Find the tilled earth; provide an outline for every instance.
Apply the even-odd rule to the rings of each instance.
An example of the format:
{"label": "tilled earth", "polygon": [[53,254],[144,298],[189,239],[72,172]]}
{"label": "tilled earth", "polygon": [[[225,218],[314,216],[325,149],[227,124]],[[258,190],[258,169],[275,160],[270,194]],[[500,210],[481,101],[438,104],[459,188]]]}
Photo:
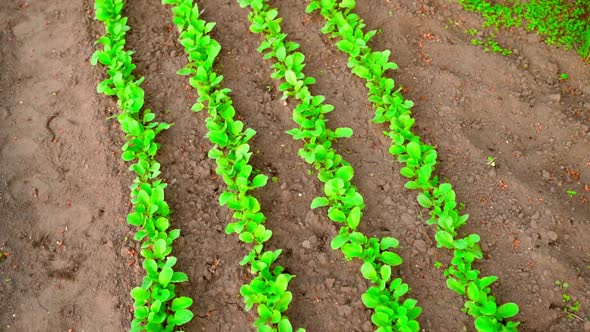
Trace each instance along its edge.
{"label": "tilled earth", "polygon": [[[515,30],[498,33],[500,43],[516,51],[509,57],[486,53],[471,44],[466,29],[480,27],[481,19],[446,1],[359,1],[357,11],[372,29],[381,29],[372,44],[374,50],[389,49],[399,68],[392,77],[404,87],[405,95],[415,102],[416,131],[429,143],[437,146],[440,155],[439,176],[450,181],[471,217],[464,231],[479,233],[486,258],[477,265],[484,275],[499,275],[493,290],[499,302],[513,301],[520,305],[521,331],[590,331],[590,323],[583,321],[590,313],[590,131],[590,68],[573,52],[547,47],[536,34]],[[103,31],[93,19],[92,1],[7,1],[0,3],[0,183],[0,252],[0,330],[12,331],[123,331],[133,316],[129,291],[142,277],[137,244],[131,240],[134,230],[125,223],[131,177],[119,155],[123,138],[116,121],[106,119],[117,112],[115,100],[95,93],[103,69],[89,66],[94,41]],[[283,102],[267,63],[256,51],[260,38],[248,31],[247,11],[231,0],[199,1],[205,20],[218,22],[213,36],[224,46],[218,64],[242,121],[259,132],[253,143],[253,165],[277,181],[254,193],[261,201],[274,235],[267,246],[284,250],[280,263],[297,276],[290,284],[295,297],[288,313],[293,323],[310,331],[371,331],[370,314],[359,298],[368,285],[360,275],[358,261],[347,262],[328,245],[338,228],[320,210],[309,210],[311,199],[322,192],[320,183],[297,155],[298,144],[284,132],[294,126],[290,116],[294,104]],[[244,311],[238,288],[249,279],[249,272],[237,264],[248,249],[223,231],[231,215],[215,201],[223,186],[206,154],[211,145],[205,137],[204,115],[189,111],[196,97],[185,78],[174,73],[185,64],[185,55],[176,40],[169,9],[158,1],[128,0],[126,14],[129,18],[128,47],[136,52],[137,74],[145,76],[146,103],[164,120],[176,124],[160,136],[163,177],[169,184],[167,198],[174,210],[173,224],[183,231],[173,251],[190,280],[179,292],[194,298],[196,318],[185,329],[189,331],[250,331],[253,315]],[[360,229],[368,235],[393,236],[401,240],[404,265],[397,271],[412,288],[412,293],[424,310],[419,320],[425,331],[473,331],[471,318],[461,312],[462,299],[446,288],[443,273],[433,263],[449,261],[449,253],[435,247],[433,227],[426,225],[427,211],[421,208],[399,174],[400,165],[387,152],[389,144],[381,135],[383,128],[370,122],[372,113],[362,81],[349,73],[346,57],[319,31],[324,20],[304,14],[305,1],[274,1],[284,19],[284,29],[306,55],[306,73],[318,79],[313,92],[324,95],[337,109],[329,115],[330,127],[351,126],[356,135],[338,143],[337,148],[356,169],[354,181],[368,205]],[[562,298],[564,292],[580,302],[580,311],[568,320]],[[557,280],[570,284],[566,291],[554,285]],[[566,81],[557,80],[562,71],[571,77]],[[495,157],[495,166],[487,165],[487,157]],[[577,195],[568,197],[566,190],[577,190]]]}

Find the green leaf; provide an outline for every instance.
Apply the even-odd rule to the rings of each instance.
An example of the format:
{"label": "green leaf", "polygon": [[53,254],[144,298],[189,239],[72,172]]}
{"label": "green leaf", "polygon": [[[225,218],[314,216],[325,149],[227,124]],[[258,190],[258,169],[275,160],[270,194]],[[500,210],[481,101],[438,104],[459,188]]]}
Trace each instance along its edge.
{"label": "green leaf", "polygon": [[140,287],[135,287],[130,293],[132,298],[137,302],[142,303],[149,299],[149,292]]}
{"label": "green leaf", "polygon": [[278,332],[292,332],[292,326],[288,319],[287,318],[283,318],[278,324]]}
{"label": "green leaf", "polygon": [[350,54],[352,53],[355,47],[355,45],[353,42],[346,40],[342,40],[338,41],[336,45],[337,45],[338,49],[345,53]]}
{"label": "green leaf", "polygon": [[345,222],[346,220],[346,216],[340,209],[336,208],[331,208],[328,214],[328,217],[332,220],[336,222]]}
{"label": "green leaf", "polygon": [[396,287],[394,293],[394,297],[399,298],[404,295],[409,291],[409,287],[408,284],[403,283]]}
{"label": "green leaf", "polygon": [[478,332],[495,332],[497,331],[496,326],[496,322],[490,318],[486,316],[481,316],[477,318],[476,318],[474,322],[476,328]]}
{"label": "green leaf", "polygon": [[372,280],[377,276],[377,272],[375,268],[371,262],[365,262],[361,267],[361,272],[364,278],[368,280]]}
{"label": "green leaf", "polygon": [[134,315],[137,319],[141,319],[142,320],[148,316],[150,312],[148,307],[146,306],[137,306],[139,307],[135,307]]}
{"label": "green leaf", "polygon": [[288,83],[294,86],[297,82],[297,78],[295,73],[291,70],[286,70],[285,74],[285,78]]}
{"label": "green leaf", "polygon": [[448,288],[456,292],[461,295],[464,295],[465,293],[465,288],[462,283],[453,278],[448,278],[446,282]]}
{"label": "green leaf", "polygon": [[474,301],[478,301],[480,293],[480,292],[476,284],[472,282],[470,282],[467,287],[467,294],[468,298]]}
{"label": "green leaf", "polygon": [[178,76],[179,75],[184,76],[189,75],[195,72],[195,70],[191,68],[183,68],[177,71]]}
{"label": "green leaf", "polygon": [[453,236],[449,233],[445,231],[440,231],[436,233],[435,238],[439,245],[446,248],[451,249],[453,248]]}
{"label": "green leaf", "polygon": [[275,310],[282,311],[280,312],[286,311],[288,307],[292,300],[292,293],[289,291],[287,291],[282,294],[280,298],[275,304]]}
{"label": "green leaf", "polygon": [[193,303],[192,299],[188,297],[177,297],[179,298],[175,298],[172,302],[171,309],[172,311],[176,311],[190,307]]}
{"label": "green leaf", "polygon": [[306,13],[310,13],[318,9],[321,9],[321,5],[319,3],[315,2],[311,2],[306,8]]}
{"label": "green leaf", "polygon": [[485,302],[480,308],[481,313],[485,315],[491,316],[496,314],[497,309],[497,305],[496,303],[492,301],[487,301],[489,302]]}
{"label": "green leaf", "polygon": [[374,324],[379,327],[384,327],[389,325],[390,324],[390,320],[388,315],[385,313],[381,312],[377,312],[371,316],[371,318]]}
{"label": "green leaf", "polygon": [[334,250],[338,249],[348,242],[348,240],[347,236],[343,234],[339,234],[331,240],[331,248]]}
{"label": "green leaf", "polygon": [[345,127],[341,127],[343,128],[337,128],[334,132],[335,137],[338,138],[348,138],[352,136],[353,135],[353,131],[351,128]]}
{"label": "green leaf", "polygon": [[187,274],[182,272],[174,272],[174,273],[170,282],[174,283],[185,282],[189,280]]}
{"label": "green leaf", "polygon": [[176,325],[182,325],[188,322],[193,319],[194,314],[189,310],[185,309],[182,309],[175,312],[173,320]]}
{"label": "green leaf", "polygon": [[411,178],[414,177],[415,173],[414,172],[411,168],[407,167],[403,167],[400,171],[401,175],[407,178]]}
{"label": "green leaf", "polygon": [[125,151],[122,155],[122,159],[125,161],[130,161],[135,159],[136,157],[136,156],[135,152],[131,151],[127,150],[129,151]]}
{"label": "green leaf", "polygon": [[156,220],[155,225],[160,231],[164,231],[168,229],[170,225],[169,220],[166,218],[161,217]]}
{"label": "green leaf", "polygon": [[158,280],[160,284],[164,287],[167,287],[171,280],[174,272],[171,267],[163,267],[159,274]]}
{"label": "green leaf", "polygon": [[356,75],[366,80],[370,80],[372,77],[370,69],[362,65],[358,65],[354,67],[353,67],[351,71]]}
{"label": "green leaf", "polygon": [[224,206],[225,205],[235,196],[233,193],[226,191],[224,191],[219,197],[219,202],[220,206]]}
{"label": "green leaf", "polygon": [[272,315],[272,311],[264,304],[260,304],[258,307],[258,313],[261,319],[266,320],[270,319]]}
{"label": "green leaf", "polygon": [[466,248],[467,248],[467,241],[464,239],[457,239],[459,240],[455,240],[453,243],[454,248],[459,249],[457,250],[462,250]]}
{"label": "green leaf", "polygon": [[402,264],[402,259],[398,254],[391,252],[383,252],[380,258],[382,262],[391,266],[397,266]]}
{"label": "green leaf", "polygon": [[421,156],[421,153],[420,144],[414,141],[411,142],[407,144],[407,152],[410,157],[417,160],[420,160]]}
{"label": "green leaf", "polygon": [[503,319],[508,318],[515,316],[519,312],[519,308],[517,304],[510,302],[509,302],[500,306],[497,310],[497,315],[501,318]]}
{"label": "green leaf", "polygon": [[355,5],[356,5],[355,0],[342,0],[339,5],[339,7],[344,8],[350,9],[354,9]]}
{"label": "green leaf", "polygon": [[399,241],[396,239],[392,237],[385,237],[381,239],[381,248],[382,250],[386,250],[390,248],[397,248],[399,245]]}
{"label": "green leaf", "polygon": [[341,248],[342,251],[347,258],[355,257],[359,257],[363,254],[363,249],[361,245],[350,243],[345,243]]}
{"label": "green leaf", "polygon": [[267,184],[268,178],[267,176],[263,174],[258,174],[252,181],[252,186],[253,188],[257,188],[265,186]]}
{"label": "green leaf", "polygon": [[311,208],[314,209],[319,207],[323,207],[329,205],[329,200],[325,197],[318,197],[314,198],[311,204]]}
{"label": "green leaf", "polygon": [[383,265],[380,270],[381,278],[382,280],[388,282],[391,277],[392,270],[390,265]]}
{"label": "green leaf", "polygon": [[432,206],[432,202],[426,195],[421,193],[417,196],[417,200],[420,205],[425,208],[429,208]]}
{"label": "green leaf", "polygon": [[157,272],[158,266],[154,259],[146,259],[143,264],[143,266],[149,276],[154,275],[152,276],[157,277]]}
{"label": "green leaf", "polygon": [[353,177],[354,175],[354,171],[352,167],[350,166],[341,166],[336,172],[336,177],[342,179],[345,183],[350,181]]}
{"label": "green leaf", "polygon": [[154,245],[153,249],[155,254],[158,256],[164,256],[162,255],[166,252],[167,246],[166,241],[163,239],[158,239],[154,244]]}
{"label": "green leaf", "polygon": [[127,221],[130,225],[137,226],[142,226],[143,224],[143,219],[142,214],[136,212],[134,213],[130,213],[127,217]]}
{"label": "green leaf", "polygon": [[379,299],[372,293],[368,291],[364,293],[363,293],[361,298],[364,305],[369,308],[374,308],[379,305],[380,305]]}
{"label": "green leaf", "polygon": [[358,226],[359,225],[362,214],[361,209],[357,206],[351,210],[347,219],[347,223],[349,227],[353,230],[355,230]]}
{"label": "green leaf", "polygon": [[244,232],[240,234],[239,237],[240,240],[246,243],[251,243],[254,241],[254,237],[252,233],[248,232]]}

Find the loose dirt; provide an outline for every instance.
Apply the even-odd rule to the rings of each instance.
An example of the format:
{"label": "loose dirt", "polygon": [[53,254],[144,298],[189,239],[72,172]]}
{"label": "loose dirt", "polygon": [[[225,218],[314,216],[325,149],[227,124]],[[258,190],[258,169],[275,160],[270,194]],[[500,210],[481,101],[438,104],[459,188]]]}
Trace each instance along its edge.
{"label": "loose dirt", "polygon": [[[484,275],[499,275],[500,281],[492,288],[499,302],[513,301],[520,305],[521,331],[590,331],[588,323],[565,315],[562,293],[580,301],[579,318],[590,316],[590,133],[590,68],[574,53],[545,46],[536,34],[515,30],[498,33],[501,44],[518,51],[508,57],[487,53],[471,44],[465,29],[480,27],[481,19],[446,1],[379,1],[359,1],[357,11],[372,29],[382,29],[371,44],[375,50],[390,49],[399,68],[392,76],[415,103],[416,130],[428,143],[436,145],[440,154],[439,177],[451,181],[471,218],[464,231],[480,233],[486,258],[477,265]],[[92,1],[0,2],[0,206],[0,250],[5,257],[0,259],[0,331],[125,331],[132,317],[129,290],[142,279],[142,271],[137,254],[139,246],[131,240],[134,229],[126,224],[130,175],[120,158],[121,134],[117,122],[106,118],[117,113],[115,100],[96,94],[95,86],[102,77],[102,68],[92,68],[88,61],[102,27],[92,20]],[[338,230],[321,209],[310,211],[309,203],[323,188],[296,153],[300,145],[283,132],[295,126],[291,119],[293,104],[282,101],[269,66],[256,51],[260,39],[248,31],[247,11],[232,1],[200,1],[205,20],[218,22],[213,35],[224,47],[218,64],[242,121],[256,130],[253,163],[262,172],[279,180],[254,193],[261,201],[274,235],[267,246],[284,250],[280,263],[297,276],[290,284],[295,297],[288,313],[293,323],[310,331],[373,331],[369,313],[359,298],[368,285],[360,275],[358,262],[347,262],[328,245]],[[250,331],[254,316],[244,311],[238,288],[249,280],[249,272],[237,264],[248,249],[223,231],[231,215],[215,201],[223,186],[206,154],[211,145],[205,137],[204,114],[194,114],[189,110],[196,97],[185,78],[174,73],[186,63],[169,10],[158,1],[128,0],[126,13],[129,17],[128,47],[136,52],[137,74],[145,76],[146,105],[175,126],[160,135],[163,178],[169,183],[167,198],[173,209],[173,224],[183,232],[173,251],[191,280],[178,291],[195,299],[195,318],[186,331]],[[435,246],[433,227],[426,225],[427,211],[421,208],[399,174],[400,165],[387,152],[389,144],[381,135],[383,128],[370,122],[372,113],[362,81],[349,73],[346,57],[319,31],[324,20],[304,14],[305,1],[276,1],[289,37],[301,44],[307,61],[306,73],[318,79],[313,91],[324,96],[337,108],[329,115],[330,127],[349,126],[356,134],[336,147],[356,169],[354,181],[368,205],[360,230],[370,235],[398,237],[404,264],[397,272],[412,288],[412,293],[424,310],[419,320],[425,331],[473,331],[471,319],[460,311],[463,300],[446,287],[442,269],[435,268],[434,262],[449,262],[449,253]],[[565,291],[554,285],[557,279],[570,284]],[[563,71],[571,77],[566,81],[557,80]],[[486,165],[487,157],[495,157],[495,166]],[[573,198],[565,190],[577,190]]]}

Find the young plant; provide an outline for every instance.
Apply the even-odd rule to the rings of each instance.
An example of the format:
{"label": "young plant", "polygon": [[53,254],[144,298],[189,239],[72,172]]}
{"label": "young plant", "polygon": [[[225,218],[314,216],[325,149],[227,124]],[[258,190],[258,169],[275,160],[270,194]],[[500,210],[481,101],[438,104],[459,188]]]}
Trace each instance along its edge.
{"label": "young plant", "polygon": [[472,266],[476,259],[481,259],[483,255],[479,244],[480,238],[476,233],[463,237],[458,236],[458,229],[467,222],[468,215],[460,215],[455,193],[449,183],[439,183],[438,177],[433,175],[437,161],[437,153],[434,147],[423,143],[420,138],[411,131],[415,121],[411,115],[412,102],[404,98],[392,79],[385,76],[386,71],[397,69],[397,65],[389,61],[390,51],[373,51],[367,44],[376,31],[363,32],[365,25],[362,19],[352,12],[356,4],[354,0],[312,0],[307,9],[308,13],[318,9],[327,21],[321,32],[338,39],[337,47],[349,56],[348,66],[354,74],[365,80],[368,91],[369,99],[375,110],[374,122],[388,124],[390,130],[383,133],[393,141],[389,152],[405,165],[400,172],[405,177],[411,179],[405,184],[406,188],[420,191],[417,200],[420,205],[430,210],[430,218],[426,223],[436,225],[437,231],[435,239],[439,248],[447,248],[453,252],[453,257],[445,273],[448,287],[464,297],[466,301],[463,310],[475,318],[474,324],[477,330],[483,332],[508,331],[516,331],[519,323],[506,320],[519,312],[518,305],[512,303],[498,305],[490,287],[498,278],[494,276],[480,277],[480,272]]}
{"label": "young plant", "polygon": [[[246,311],[256,305],[259,318],[253,324],[260,332],[291,332],[293,328],[288,318],[284,313],[292,300],[292,293],[287,290],[289,282],[295,276],[284,272],[284,267],[275,263],[283,250],[266,251],[263,244],[271,238],[272,232],[263,225],[267,217],[262,213],[259,201],[248,192],[266,185],[268,178],[253,168],[249,162],[252,155],[248,142],[256,134],[253,129],[244,127],[244,123],[236,119],[236,114],[230,94],[230,90],[221,87],[223,76],[217,74],[212,68],[222,46],[209,35],[216,24],[201,19],[198,6],[191,0],[163,0],[162,3],[172,5],[173,20],[180,33],[179,40],[188,56],[188,62],[185,68],[179,70],[177,74],[190,76],[190,85],[197,90],[199,97],[192,109],[196,112],[207,109],[209,115],[206,120],[207,136],[213,145],[209,152],[209,157],[217,162],[216,172],[225,182],[226,188],[219,197],[219,204],[228,206],[233,212],[234,221],[226,226],[226,234],[236,233],[242,242],[252,245],[252,249],[239,265],[249,265],[253,278],[250,283],[242,286],[240,291],[244,299]],[[296,331],[305,332],[301,328]]]}
{"label": "young plant", "polygon": [[303,147],[299,149],[298,155],[314,167],[320,181],[324,182],[324,195],[314,199],[311,204],[311,208],[327,207],[328,217],[335,222],[342,225],[337,236],[332,239],[331,247],[342,251],[346,260],[357,258],[362,260],[361,275],[373,284],[362,296],[362,300],[366,307],[373,309],[372,320],[379,332],[390,331],[419,331],[419,325],[416,319],[421,312],[416,300],[409,298],[402,300],[409,290],[409,286],[402,282],[402,278],[394,278],[392,268],[401,264],[402,260],[399,255],[390,250],[399,247],[399,241],[391,237],[378,238],[366,236],[357,229],[361,220],[365,206],[363,198],[351,181],[355,171],[333,147],[335,139],[349,137],[353,134],[351,128],[338,128],[334,130],[327,127],[325,115],[333,110],[334,106],[324,103],[325,97],[311,94],[310,87],[316,80],[303,73],[305,56],[300,52],[295,51],[300,47],[297,43],[287,40],[287,35],[281,31],[282,20],[279,16],[278,10],[270,7],[267,0],[238,0],[241,6],[250,8],[249,19],[251,23],[250,30],[265,37],[258,50],[267,59],[274,59],[272,78],[281,81],[279,88],[283,93],[283,99],[291,98],[299,102],[293,111],[293,119],[299,127],[288,131],[293,138],[303,142]]}
{"label": "young plant", "polygon": [[474,38],[471,41],[472,45],[476,45],[483,46],[485,52],[490,52],[499,53],[506,56],[512,54],[511,50],[503,47],[495,40],[495,36],[493,35],[489,37],[488,36],[485,40],[481,40]]}
{"label": "young plant", "polygon": [[488,155],[486,164],[491,167],[495,167],[496,165],[496,158],[494,157],[489,156]]}
{"label": "young plant", "polygon": [[[590,3],[585,0],[549,0],[509,1],[510,5],[499,3],[492,4],[486,0],[458,0],[459,4],[466,10],[480,13],[485,20],[483,27],[493,27],[496,31],[500,28],[522,27],[524,22],[527,31],[536,30],[538,34],[545,37],[546,44],[562,46],[566,49],[577,49],[579,55],[587,62],[590,58],[590,23],[588,19],[590,12]],[[495,45],[489,44],[488,48],[493,49]]]}
{"label": "young plant", "polygon": [[134,210],[126,217],[129,224],[139,227],[134,239],[141,242],[141,255],[144,259],[143,266],[147,274],[140,287],[135,287],[130,293],[135,302],[134,319],[131,324],[131,332],[148,331],[173,331],[193,318],[193,314],[189,309],[193,302],[189,297],[176,297],[175,284],[189,280],[187,274],[173,270],[177,259],[171,255],[173,241],[181,235],[178,229],[170,230],[170,209],[165,200],[166,183],[159,179],[160,165],[155,158],[159,147],[155,140],[158,133],[169,128],[171,124],[154,122],[156,116],[150,109],[143,109],[144,101],[144,92],[140,85],[144,78],[136,79],[133,73],[135,66],[132,62],[131,51],[125,51],[125,37],[128,30],[127,18],[122,16],[124,0],[95,0],[95,17],[105,25],[105,35],[97,40],[97,44],[103,45],[103,49],[95,52],[90,60],[93,65],[100,63],[107,68],[107,78],[98,84],[97,91],[106,95],[118,97],[118,105],[121,112],[117,117],[122,129],[126,134],[127,141],[123,146],[123,160],[133,163],[130,168],[137,176],[131,186],[131,201]]}
{"label": "young plant", "polygon": [[574,190],[567,190],[566,192],[570,198],[573,198],[576,194],[577,196],[577,192]]}
{"label": "young plant", "polygon": [[568,319],[572,319],[576,318],[582,320],[584,320],[577,314],[580,310],[580,302],[576,299],[575,302],[567,292],[569,285],[567,282],[563,282],[557,279],[554,284],[563,290],[562,301],[564,305],[563,311]]}

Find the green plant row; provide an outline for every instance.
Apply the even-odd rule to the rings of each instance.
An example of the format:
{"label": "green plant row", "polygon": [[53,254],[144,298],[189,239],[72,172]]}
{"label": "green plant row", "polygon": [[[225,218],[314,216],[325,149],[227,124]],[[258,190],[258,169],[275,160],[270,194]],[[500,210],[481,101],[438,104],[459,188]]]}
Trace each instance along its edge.
{"label": "green plant row", "polygon": [[131,201],[134,209],[127,217],[128,223],[139,228],[134,237],[135,241],[141,241],[141,255],[144,259],[143,264],[146,274],[140,287],[133,288],[131,295],[135,302],[134,319],[131,324],[131,331],[174,331],[177,326],[185,324],[192,319],[193,313],[188,309],[194,301],[188,297],[177,297],[174,283],[188,281],[187,274],[173,270],[177,259],[171,255],[173,241],[181,235],[178,229],[170,230],[170,209],[164,198],[166,183],[159,179],[160,165],[155,158],[160,145],[155,140],[158,133],[169,128],[171,124],[154,122],[155,115],[150,109],[144,109],[144,92],[140,85],[144,78],[136,79],[133,73],[135,66],[132,62],[132,52],[125,50],[125,37],[128,30],[127,18],[122,16],[124,0],[95,0],[95,17],[105,25],[105,33],[96,43],[103,45],[103,49],[95,52],[90,60],[93,65],[100,63],[107,68],[107,78],[98,84],[97,91],[109,96],[117,96],[120,113],[117,118],[128,140],[123,146],[122,160],[133,163],[130,168],[137,176],[131,186]]}
{"label": "green plant row", "polygon": [[400,172],[405,177],[410,179],[404,187],[421,191],[417,198],[419,204],[430,210],[430,218],[427,223],[436,225],[437,231],[435,238],[439,248],[443,247],[452,250],[453,256],[449,267],[445,272],[448,287],[467,298],[463,310],[475,318],[475,326],[478,331],[516,331],[519,323],[506,320],[518,313],[518,306],[512,302],[498,306],[495,297],[491,295],[490,285],[499,278],[495,276],[479,277],[480,272],[472,266],[473,262],[483,256],[479,244],[480,238],[476,233],[461,238],[457,233],[460,227],[466,223],[469,215],[460,215],[455,193],[449,183],[439,183],[438,177],[432,175],[437,161],[437,153],[434,147],[423,143],[420,138],[411,131],[415,120],[411,115],[412,102],[404,98],[392,79],[385,76],[386,71],[398,68],[396,64],[389,61],[390,51],[373,51],[367,44],[376,31],[362,32],[365,25],[362,19],[352,12],[356,4],[354,0],[313,0],[307,9],[308,13],[319,9],[327,22],[321,31],[338,39],[337,46],[340,50],[349,55],[348,66],[353,73],[366,81],[369,99],[375,110],[374,122],[388,124],[390,130],[383,133],[393,141],[389,152],[405,165]]}
{"label": "green plant row", "polygon": [[[277,331],[282,332],[293,332],[292,324],[284,313],[292,300],[292,293],[287,290],[290,280],[295,276],[284,272],[284,267],[275,263],[283,250],[268,251],[264,250],[264,243],[271,238],[272,232],[264,226],[266,218],[257,199],[249,192],[266,185],[268,178],[252,167],[249,162],[252,155],[248,142],[256,134],[252,128],[244,128],[244,122],[235,119],[236,114],[229,89],[221,87],[223,76],[217,74],[213,68],[217,56],[221,49],[220,44],[209,35],[216,24],[201,19],[198,6],[191,0],[163,0],[162,3],[172,5],[173,19],[180,33],[179,40],[188,56],[188,62],[185,68],[179,70],[177,74],[190,76],[190,85],[198,91],[199,99],[192,109],[197,112],[207,108],[208,116],[206,120],[207,136],[214,145],[209,152],[209,157],[217,162],[216,172],[225,182],[226,188],[219,198],[220,205],[227,205],[233,212],[234,221],[226,226],[226,234],[237,233],[241,241],[252,245],[252,249],[239,264],[249,265],[253,278],[250,283],[242,286],[240,291],[244,299],[246,310],[250,310],[256,304],[259,318],[252,324],[261,332]],[[300,327],[299,332],[306,331]]]}
{"label": "green plant row", "polygon": [[484,27],[493,27],[497,30],[501,27],[507,28],[514,27],[521,27],[526,20],[526,31],[536,30],[538,34],[545,37],[545,42],[549,45],[555,45],[562,46],[569,50],[575,48],[580,56],[587,61],[590,60],[590,3],[586,0],[531,0],[526,2],[518,1],[511,1],[512,5],[493,4],[485,0],[458,0],[459,4],[466,10],[480,13],[485,20]]}
{"label": "green plant row", "polygon": [[351,182],[354,172],[352,166],[332,147],[337,138],[351,137],[353,131],[349,128],[338,128],[334,130],[327,128],[325,115],[333,110],[334,106],[324,103],[324,96],[314,96],[309,88],[316,80],[303,74],[305,56],[296,50],[300,47],[296,42],[287,41],[287,35],[281,32],[281,19],[278,14],[278,10],[269,6],[267,0],[238,0],[240,5],[251,9],[249,16],[251,24],[250,30],[266,37],[257,51],[265,54],[264,59],[274,59],[272,78],[281,81],[279,88],[283,93],[283,98],[292,98],[299,102],[293,112],[293,120],[300,126],[287,132],[297,140],[301,140],[305,146],[297,152],[306,162],[314,166],[318,173],[318,177],[324,184],[324,196],[316,197],[311,204],[312,208],[328,206],[328,218],[342,225],[337,236],[332,239],[331,248],[340,249],[347,260],[357,258],[362,259],[361,274],[373,284],[362,296],[362,300],[366,307],[373,309],[372,320],[379,332],[392,331],[419,331],[419,325],[416,319],[422,311],[415,299],[407,298],[402,303],[402,298],[408,293],[409,287],[401,278],[392,278],[392,267],[400,265],[403,261],[399,255],[390,250],[399,246],[399,241],[392,237],[377,238],[367,236],[357,230],[365,206],[363,198]]}

